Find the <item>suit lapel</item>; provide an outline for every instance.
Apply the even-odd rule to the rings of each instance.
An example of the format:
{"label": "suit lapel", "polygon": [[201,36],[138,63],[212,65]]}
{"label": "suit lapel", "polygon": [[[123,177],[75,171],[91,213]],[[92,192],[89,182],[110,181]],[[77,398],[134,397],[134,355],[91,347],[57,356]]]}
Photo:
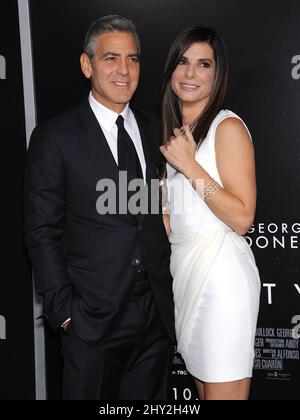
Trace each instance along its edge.
{"label": "suit lapel", "polygon": [[[140,133],[143,149],[146,165],[146,179],[148,190],[148,212],[152,211],[151,210],[151,200],[153,200],[151,189],[151,179],[157,179],[157,174],[156,169],[153,152],[152,140],[152,136],[156,134],[151,130],[151,125],[141,116],[139,114],[136,110],[133,110],[138,126]],[[136,217],[140,224],[146,216],[145,214],[141,214]]]}
{"label": "suit lapel", "polygon": [[151,179],[156,178],[157,178],[157,175],[155,171],[155,167],[152,155],[151,156],[149,140],[151,135],[149,124],[147,124],[143,118],[139,116],[139,114],[134,110],[133,110],[138,126],[140,133],[142,144],[145,159],[146,165],[146,182],[147,182],[149,189],[151,184]]}
{"label": "suit lapel", "polygon": [[117,185],[119,177],[118,168],[109,146],[102,130],[87,100],[79,107],[79,112],[82,129],[83,129],[80,141],[82,147],[85,151],[98,173],[100,178],[105,178],[112,179]]}
{"label": "suit lapel", "polygon": [[[118,187],[119,183],[119,174],[118,167],[102,130],[89,104],[88,100],[85,100],[78,109],[80,123],[82,130],[82,134],[80,137],[80,143],[87,155],[91,163],[97,171],[99,178],[107,178],[113,180]],[[153,133],[151,130],[151,125],[135,110],[133,110],[138,126],[140,133],[143,149],[146,165],[146,180],[149,192],[148,197],[150,200],[151,183],[151,179],[156,179],[157,176],[155,164],[152,153],[151,140]],[[138,215],[136,221],[141,222],[145,215]]]}

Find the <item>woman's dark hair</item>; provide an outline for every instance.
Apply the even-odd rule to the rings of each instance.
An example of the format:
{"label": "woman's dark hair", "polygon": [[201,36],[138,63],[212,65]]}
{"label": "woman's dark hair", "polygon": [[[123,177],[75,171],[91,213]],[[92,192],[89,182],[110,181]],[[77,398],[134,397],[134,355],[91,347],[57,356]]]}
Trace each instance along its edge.
{"label": "woman's dark hair", "polygon": [[171,81],[172,75],[179,62],[184,54],[191,45],[199,42],[208,44],[212,47],[216,64],[216,74],[209,101],[206,107],[194,124],[193,133],[195,141],[199,146],[205,138],[212,122],[215,117],[221,109],[225,99],[227,87],[228,75],[228,64],[225,46],[223,41],[214,29],[198,25],[187,28],[182,31],[171,46],[166,63],[163,81],[162,93],[163,97],[162,102],[162,107],[164,134],[164,144],[168,141],[169,137],[173,135],[173,129],[183,125],[182,120],[178,97],[174,93],[171,86]]}

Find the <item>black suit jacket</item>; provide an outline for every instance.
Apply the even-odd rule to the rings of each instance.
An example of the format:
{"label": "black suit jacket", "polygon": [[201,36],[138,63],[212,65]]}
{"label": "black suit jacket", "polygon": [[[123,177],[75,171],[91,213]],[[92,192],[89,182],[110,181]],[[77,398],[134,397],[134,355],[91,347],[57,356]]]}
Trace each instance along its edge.
{"label": "black suit jacket", "polygon": [[[72,327],[83,340],[93,342],[105,338],[118,322],[130,297],[135,277],[135,268],[132,263],[138,239],[140,239],[142,252],[159,313],[170,337],[174,339],[174,330],[172,288],[172,281],[169,270],[169,244],[160,214],[153,215],[149,214],[136,217],[129,215],[99,215],[96,209],[96,202],[99,195],[96,190],[97,181],[104,178],[113,179],[118,185],[118,168],[102,131],[86,99],[83,105],[34,129],[30,143],[25,181],[25,207],[27,244],[33,264],[37,293],[44,295],[44,314],[52,327],[57,330],[68,317],[72,317]],[[161,159],[159,148],[161,137],[159,123],[147,115],[134,111],[140,131],[147,168],[147,182],[157,177],[155,164]]]}

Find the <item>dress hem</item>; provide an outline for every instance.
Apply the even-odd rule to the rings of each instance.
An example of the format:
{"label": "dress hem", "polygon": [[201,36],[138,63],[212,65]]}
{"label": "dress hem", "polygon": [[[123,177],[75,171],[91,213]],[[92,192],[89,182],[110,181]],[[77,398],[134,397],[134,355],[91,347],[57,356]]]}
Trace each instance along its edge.
{"label": "dress hem", "polygon": [[191,370],[187,368],[187,370],[190,374],[194,378],[202,382],[209,383],[221,383],[232,382],[241,380],[246,379],[252,379],[252,372],[251,374],[247,373],[243,374],[227,376],[217,378],[219,379],[214,378],[202,377],[202,375],[199,375],[193,374]]}

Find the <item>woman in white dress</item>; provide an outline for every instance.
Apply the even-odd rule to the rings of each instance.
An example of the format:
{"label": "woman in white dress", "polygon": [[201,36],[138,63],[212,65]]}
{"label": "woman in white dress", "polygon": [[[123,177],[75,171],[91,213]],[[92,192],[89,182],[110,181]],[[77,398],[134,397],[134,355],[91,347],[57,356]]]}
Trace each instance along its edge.
{"label": "woman in white dress", "polygon": [[173,285],[178,349],[184,359],[187,369],[194,378],[201,399],[225,399],[244,400],[248,398],[254,358],[254,343],[260,296],[260,279],[252,252],[242,235],[246,233],[253,222],[256,204],[256,189],[254,151],[249,131],[241,119],[231,111],[222,109],[227,85],[227,58],[223,41],[213,29],[197,26],[184,30],[172,45],[166,65],[163,88],[164,144],[160,149],[167,161],[168,214],[163,215],[171,245],[171,271],[174,281]]}

